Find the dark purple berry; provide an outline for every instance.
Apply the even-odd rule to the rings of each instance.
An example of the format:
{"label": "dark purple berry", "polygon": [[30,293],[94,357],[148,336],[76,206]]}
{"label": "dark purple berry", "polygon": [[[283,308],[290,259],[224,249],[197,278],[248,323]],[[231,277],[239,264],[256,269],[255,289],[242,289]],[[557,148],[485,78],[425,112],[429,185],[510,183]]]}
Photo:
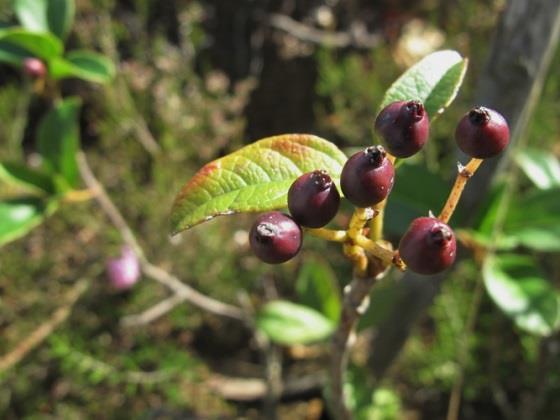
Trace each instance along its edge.
{"label": "dark purple berry", "polygon": [[288,207],[292,217],[299,225],[312,228],[316,228],[323,227],[332,220],[338,211],[340,200],[340,196],[334,183],[326,171],[322,170],[315,170],[299,177],[291,186],[288,192]]}
{"label": "dark purple berry", "polygon": [[509,127],[504,117],[497,112],[491,109],[483,107],[475,107],[462,117],[456,129],[455,136],[458,147],[466,154],[472,157],[481,159],[488,158],[498,155],[509,144]]}
{"label": "dark purple berry", "polygon": [[394,183],[394,167],[392,163],[386,156],[386,152],[382,146],[372,146],[351,156],[344,166],[341,175],[341,188],[344,195],[350,202],[359,207],[368,207],[376,204],[384,200],[390,192]]}
{"label": "dark purple berry", "polygon": [[413,101],[399,101],[391,103],[382,110],[377,117],[375,123],[375,130],[382,138],[389,153],[399,158],[405,158],[413,155],[419,151],[427,141],[429,136],[429,117],[423,105],[420,101],[415,100]]}
{"label": "dark purple berry", "polygon": [[45,64],[39,59],[32,57],[28,57],[23,60],[23,70],[26,74],[32,78],[43,78],[46,74],[47,70]]}
{"label": "dark purple berry", "polygon": [[444,270],[453,264],[456,256],[456,242],[454,233],[448,225],[433,217],[421,217],[414,220],[409,227],[407,231],[401,239],[399,246],[399,255],[409,269],[417,273],[426,275],[435,274]]}
{"label": "dark purple berry", "polygon": [[280,212],[274,211],[260,215],[252,226],[249,236],[250,246],[257,257],[263,261],[270,264],[277,264],[285,262],[297,255],[302,245],[302,231],[299,225],[289,216]]}

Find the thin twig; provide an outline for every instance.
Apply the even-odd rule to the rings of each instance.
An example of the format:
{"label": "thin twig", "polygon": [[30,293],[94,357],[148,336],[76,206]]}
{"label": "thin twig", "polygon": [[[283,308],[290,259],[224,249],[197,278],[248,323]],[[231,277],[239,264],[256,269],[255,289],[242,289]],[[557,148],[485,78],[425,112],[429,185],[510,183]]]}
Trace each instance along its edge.
{"label": "thin twig", "polygon": [[15,349],[0,358],[0,374],[18,363],[30,352],[37,347],[60,325],[67,319],[71,312],[74,305],[87,289],[89,285],[88,280],[82,279],[77,282],[67,294],[64,299],[66,303],[55,311],[49,320],[42,324],[25,339],[18,344]]}
{"label": "thin twig", "polygon": [[333,417],[339,420],[346,420],[352,418],[351,414],[346,406],[344,392],[344,378],[348,362],[348,351],[350,344],[350,339],[358,321],[365,312],[369,304],[369,294],[374,284],[379,280],[384,277],[387,272],[387,266],[381,264],[378,260],[372,259],[369,263],[369,271],[366,277],[355,276],[350,284],[345,287],[343,303],[339,324],[332,338],[331,351],[330,382],[330,400]]}
{"label": "thin twig", "polygon": [[346,32],[338,32],[321,30],[311,26],[309,26],[297,21],[286,15],[278,14],[271,14],[269,17],[269,24],[275,28],[283,31],[302,41],[320,45],[327,47],[342,48],[352,47],[363,49],[370,49],[379,45],[381,38],[378,34],[371,34],[366,31],[364,26],[356,23],[352,26],[350,31]]}
{"label": "thin twig", "polygon": [[171,296],[161,301],[149,308],[139,314],[129,315],[122,318],[120,322],[123,327],[135,327],[145,325],[150,323],[161,317],[171,311],[178,305],[185,301],[185,297],[178,294],[174,294]]}
{"label": "thin twig", "polygon": [[80,173],[84,181],[88,188],[95,192],[95,198],[98,203],[110,220],[120,233],[123,239],[134,251],[140,260],[142,271],[149,277],[164,285],[174,292],[178,296],[194,305],[211,313],[239,320],[245,320],[244,311],[240,308],[231,304],[227,304],[207,296],[180,281],[177,277],[163,269],[151,263],[146,257],[134,234],[118,209],[111,200],[101,183],[96,179],[87,162],[86,156],[83,152],[79,152],[77,156],[77,160]]}
{"label": "thin twig", "polygon": [[480,159],[472,158],[465,167],[458,162],[458,171],[456,179],[451,191],[445,204],[438,218],[444,223],[448,223],[460,199],[464,189],[468,181],[474,174],[483,161]]}

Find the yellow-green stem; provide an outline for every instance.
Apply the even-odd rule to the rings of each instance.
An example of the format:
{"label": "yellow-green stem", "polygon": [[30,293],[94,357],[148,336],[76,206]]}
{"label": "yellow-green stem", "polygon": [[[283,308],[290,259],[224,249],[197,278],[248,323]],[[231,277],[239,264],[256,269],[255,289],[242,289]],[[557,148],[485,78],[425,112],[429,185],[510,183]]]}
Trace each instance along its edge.
{"label": "yellow-green stem", "polygon": [[468,179],[472,177],[480,165],[484,160],[473,158],[463,167],[459,162],[458,167],[458,173],[454,184],[446,202],[438,218],[444,223],[448,223],[461,197],[463,191],[468,181]]}

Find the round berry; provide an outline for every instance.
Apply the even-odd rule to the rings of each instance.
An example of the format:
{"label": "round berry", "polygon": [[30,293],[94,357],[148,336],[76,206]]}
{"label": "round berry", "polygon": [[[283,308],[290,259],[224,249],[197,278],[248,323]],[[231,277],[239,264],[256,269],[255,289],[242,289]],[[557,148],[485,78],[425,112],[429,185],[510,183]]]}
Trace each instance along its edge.
{"label": "round berry", "polygon": [[381,146],[372,146],[351,156],[342,169],[341,178],[341,188],[343,193],[350,202],[359,207],[368,207],[376,204],[384,200],[390,192],[394,183],[394,167],[391,161],[387,159],[385,149]]}
{"label": "round berry", "polygon": [[400,101],[394,102],[386,106],[378,115],[375,122],[375,130],[383,139],[387,149],[391,154],[399,158],[405,158],[413,155],[419,151],[427,141],[429,136],[429,117],[423,105],[420,101],[414,100],[412,101]]}
{"label": "round berry", "polygon": [[289,216],[280,212],[275,211],[261,214],[254,223],[251,229],[249,236],[250,246],[257,257],[263,261],[270,264],[277,264],[285,262],[296,256],[302,246],[302,231],[299,225]]}
{"label": "round berry", "polygon": [[498,155],[509,144],[509,127],[504,117],[494,110],[484,107],[475,107],[463,116],[456,128],[455,136],[458,147],[466,154],[472,157],[481,159],[488,158]]}
{"label": "round berry", "polygon": [[400,257],[409,269],[417,273],[426,275],[435,274],[444,270],[453,264],[456,256],[456,242],[454,233],[450,227],[446,224],[434,217],[420,217],[413,221],[399,243],[399,251]]}
{"label": "round berry", "polygon": [[34,78],[43,78],[46,74],[47,70],[45,64],[39,59],[32,57],[28,57],[23,60],[23,70],[29,77]]}
{"label": "round berry", "polygon": [[340,200],[340,196],[336,186],[326,171],[322,170],[315,170],[299,177],[291,186],[288,192],[288,208],[294,220],[302,226],[313,228],[323,227],[332,220],[338,211]]}

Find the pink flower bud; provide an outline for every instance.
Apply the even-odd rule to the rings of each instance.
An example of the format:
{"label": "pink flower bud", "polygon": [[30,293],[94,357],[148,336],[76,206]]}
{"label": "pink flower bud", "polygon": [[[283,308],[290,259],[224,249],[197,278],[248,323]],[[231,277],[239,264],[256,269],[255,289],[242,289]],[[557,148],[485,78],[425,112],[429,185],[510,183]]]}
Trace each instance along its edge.
{"label": "pink flower bud", "polygon": [[107,263],[107,272],[111,285],[118,290],[126,290],[131,288],[138,280],[140,276],[140,268],[138,258],[132,249],[127,246],[123,246],[120,258],[109,259]]}
{"label": "pink flower bud", "polygon": [[43,78],[46,74],[47,70],[45,64],[40,59],[32,57],[28,57],[23,60],[23,70],[25,74],[32,78]]}

